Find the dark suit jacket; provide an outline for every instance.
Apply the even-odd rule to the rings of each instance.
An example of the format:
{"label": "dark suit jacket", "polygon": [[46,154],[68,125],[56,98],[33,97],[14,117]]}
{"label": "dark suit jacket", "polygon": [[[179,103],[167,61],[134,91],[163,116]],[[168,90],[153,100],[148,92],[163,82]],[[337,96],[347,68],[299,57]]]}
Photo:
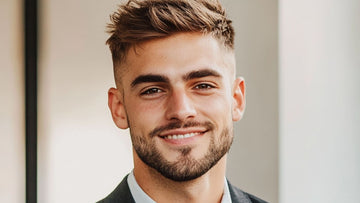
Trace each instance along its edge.
{"label": "dark suit jacket", "polygon": [[[115,190],[102,200],[101,200],[97,203],[135,203],[135,202],[131,194],[127,181],[127,175],[122,181],[115,189]],[[244,192],[237,188],[233,186],[228,182],[230,194],[232,201],[232,203],[266,203],[266,202],[250,194]]]}

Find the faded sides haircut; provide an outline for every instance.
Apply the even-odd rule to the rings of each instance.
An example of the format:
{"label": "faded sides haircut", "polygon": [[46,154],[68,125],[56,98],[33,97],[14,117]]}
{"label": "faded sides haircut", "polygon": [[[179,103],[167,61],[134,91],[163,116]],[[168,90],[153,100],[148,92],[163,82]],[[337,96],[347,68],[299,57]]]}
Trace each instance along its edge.
{"label": "faded sides haircut", "polygon": [[110,36],[106,42],[109,46],[111,50],[114,69],[115,80],[120,81],[121,74],[118,69],[125,62],[127,54],[130,48],[135,47],[136,45],[149,40],[168,37],[173,34],[184,32],[195,32],[209,34],[215,38],[226,50],[234,51],[234,30],[230,20],[227,17],[224,10],[218,0],[129,0],[128,2],[120,5],[117,11],[110,16],[111,22],[108,26],[108,32]]}

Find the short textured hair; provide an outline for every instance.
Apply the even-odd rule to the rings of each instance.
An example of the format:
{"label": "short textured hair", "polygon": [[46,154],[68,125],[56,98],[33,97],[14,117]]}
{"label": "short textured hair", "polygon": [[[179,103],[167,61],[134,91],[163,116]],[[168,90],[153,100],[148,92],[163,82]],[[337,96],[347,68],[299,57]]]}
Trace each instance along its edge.
{"label": "short textured hair", "polygon": [[173,34],[184,32],[198,32],[211,35],[221,43],[227,50],[234,50],[234,30],[229,19],[227,17],[224,10],[218,0],[129,0],[128,2],[120,5],[117,11],[113,13],[110,17],[111,22],[108,26],[108,32],[110,36],[106,42],[109,46],[111,52],[114,67],[115,79],[117,79],[117,66],[123,63],[130,48],[142,42],[154,39],[167,37]]}

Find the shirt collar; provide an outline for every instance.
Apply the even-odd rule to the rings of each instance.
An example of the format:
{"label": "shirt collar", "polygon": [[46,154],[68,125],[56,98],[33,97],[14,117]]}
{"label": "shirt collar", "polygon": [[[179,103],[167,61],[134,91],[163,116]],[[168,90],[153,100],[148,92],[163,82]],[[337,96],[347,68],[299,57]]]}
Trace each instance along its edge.
{"label": "shirt collar", "polygon": [[128,176],[127,180],[129,187],[131,193],[135,201],[135,202],[140,203],[157,203],[151,199],[141,188],[137,183],[133,173],[133,170]]}
{"label": "shirt collar", "polygon": [[[127,180],[129,187],[131,193],[135,201],[135,202],[142,203],[157,203],[149,197],[141,188],[137,183],[133,173],[133,170],[128,176]],[[224,177],[224,190],[222,199],[221,203],[232,203],[227,180]]]}

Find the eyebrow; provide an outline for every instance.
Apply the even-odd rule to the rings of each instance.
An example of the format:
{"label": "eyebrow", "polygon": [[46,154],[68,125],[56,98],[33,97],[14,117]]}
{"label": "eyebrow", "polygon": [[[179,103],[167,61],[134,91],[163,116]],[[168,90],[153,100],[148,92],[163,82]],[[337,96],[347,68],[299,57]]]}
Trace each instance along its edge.
{"label": "eyebrow", "polygon": [[221,74],[214,70],[210,69],[200,69],[202,70],[198,70],[190,72],[183,76],[183,80],[186,81],[190,81],[188,80],[194,79],[206,77],[211,76],[220,78],[222,77]]}
{"label": "eyebrow", "polygon": [[145,75],[141,75],[135,78],[131,84],[131,86],[132,88],[142,83],[154,82],[158,82],[169,83],[169,79],[166,77],[161,75],[147,74]]}
{"label": "eyebrow", "polygon": [[[142,83],[156,82],[169,83],[170,81],[168,77],[162,75],[148,74],[144,74],[146,75],[141,75],[137,77],[132,81],[131,86],[133,88],[138,85]],[[184,81],[190,81],[188,80],[206,77],[210,76],[222,78],[221,74],[214,70],[210,69],[202,69],[200,70],[192,71],[188,73],[182,77]]]}

